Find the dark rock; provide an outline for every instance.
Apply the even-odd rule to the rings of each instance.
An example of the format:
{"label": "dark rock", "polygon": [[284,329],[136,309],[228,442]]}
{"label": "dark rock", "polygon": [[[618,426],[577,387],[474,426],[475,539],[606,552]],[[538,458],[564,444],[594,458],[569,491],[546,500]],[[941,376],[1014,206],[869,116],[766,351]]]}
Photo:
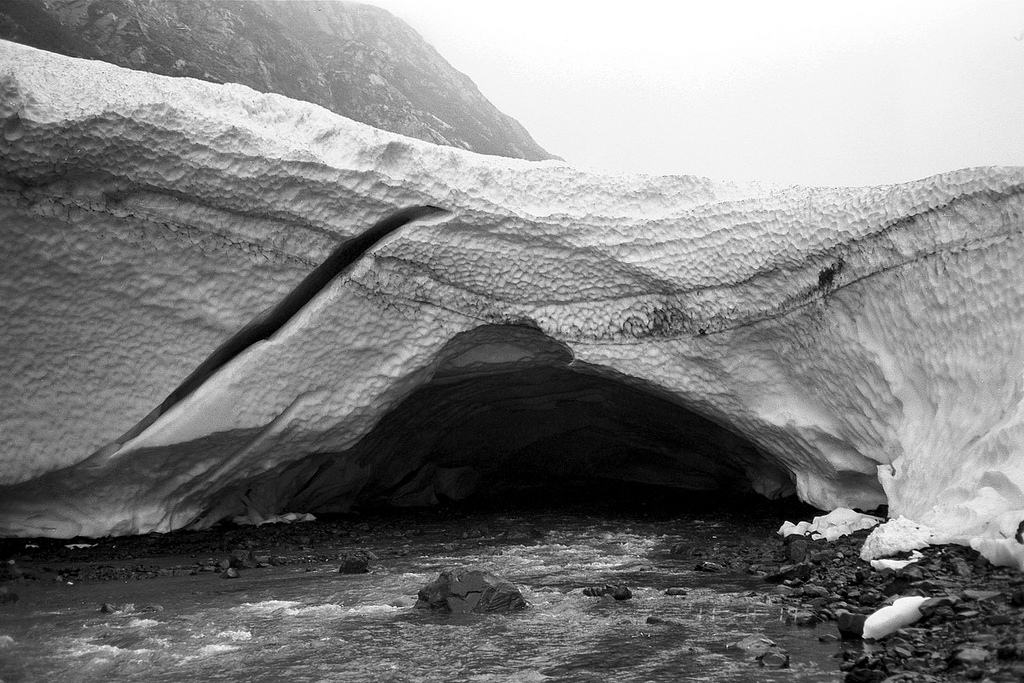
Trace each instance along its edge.
{"label": "dark rock", "polygon": [[738,649],[755,657],[759,657],[774,648],[778,647],[775,642],[763,635],[757,634],[747,636],[740,640],[730,644],[730,648]]}
{"label": "dark rock", "polygon": [[912,588],[918,590],[923,591],[926,593],[933,593],[940,592],[946,589],[946,584],[927,579],[922,579],[911,583]]}
{"label": "dark rock", "polygon": [[969,589],[963,591],[959,596],[966,601],[991,602],[996,602],[1005,601],[1007,596],[1004,592],[998,591],[975,590]]}
{"label": "dark rock", "polygon": [[969,564],[963,558],[955,558],[952,563],[954,572],[961,577],[971,575],[972,570]]}
{"label": "dark rock", "polygon": [[922,568],[916,564],[912,564],[907,566],[900,570],[898,570],[898,575],[911,581],[912,582],[924,579],[924,572]]}
{"label": "dark rock", "polygon": [[[921,604],[918,608],[924,618],[928,618],[937,613],[943,608],[950,608],[959,603],[960,599],[955,596],[937,596],[939,597],[930,598]],[[951,616],[953,611],[949,610]]]}
{"label": "dark rock", "polygon": [[787,553],[791,562],[798,564],[803,562],[806,560],[808,551],[808,543],[806,539],[802,538],[797,538],[788,544]]}
{"label": "dark rock", "polygon": [[111,614],[124,613],[131,613],[135,611],[135,608],[134,604],[128,603],[123,604],[107,603],[102,603],[100,610],[103,613]]}
{"label": "dark rock", "polygon": [[880,683],[887,678],[887,674],[882,671],[873,669],[855,668],[848,673],[844,680],[845,683]]}
{"label": "dark rock", "polygon": [[904,594],[913,582],[913,580],[905,576],[894,576],[882,589],[882,594],[887,597]]}
{"label": "dark rock", "polygon": [[120,604],[110,603],[102,603],[100,611],[108,614],[135,614],[144,613],[161,612],[165,609],[161,605],[155,604],[144,604],[124,603]]}
{"label": "dark rock", "polygon": [[859,569],[854,572],[853,578],[855,583],[862,583],[870,579],[872,574],[871,570],[865,569]]}
{"label": "dark rock", "polygon": [[665,591],[665,595],[670,596],[685,596],[688,594],[688,590],[683,588],[675,587],[670,587]]}
{"label": "dark rock", "polygon": [[798,626],[812,626],[816,624],[818,620],[813,612],[801,610],[792,614],[788,621]]}
{"label": "dark rock", "polygon": [[859,601],[859,605],[870,607],[876,605],[883,600],[884,596],[877,591],[872,590],[862,591]]}
{"label": "dark rock", "polygon": [[229,567],[237,569],[247,569],[256,568],[258,563],[252,551],[247,549],[237,549],[232,551],[228,563]]}
{"label": "dark rock", "polygon": [[338,572],[344,574],[358,574],[367,573],[369,570],[370,554],[365,551],[355,551],[343,553],[338,556],[339,566]]}
{"label": "dark rock", "polygon": [[888,651],[901,659],[907,659],[913,656],[913,651],[909,647],[901,645],[895,645],[889,644]]}
{"label": "dark rock", "polygon": [[741,650],[750,655],[764,667],[773,668],[785,668],[789,666],[789,654],[772,640],[760,634],[751,635],[729,645],[729,647]]}
{"label": "dark rock", "polygon": [[694,567],[695,571],[710,573],[721,572],[726,568],[723,565],[709,561],[702,561]]}
{"label": "dark rock", "polygon": [[788,668],[790,664],[790,655],[786,651],[779,649],[774,649],[757,658],[760,664],[767,668]]}
{"label": "dark rock", "polygon": [[803,587],[803,596],[809,598],[828,598],[830,594],[827,588],[813,584],[808,584]]}
{"label": "dark rock", "polygon": [[632,593],[627,586],[607,584],[603,586],[594,586],[583,588],[583,594],[590,597],[602,597],[606,595],[610,596],[616,600],[626,600],[632,598]]}
{"label": "dark rock", "polygon": [[481,569],[469,568],[453,568],[442,571],[438,578],[419,591],[415,608],[436,610],[454,613],[478,613],[497,612],[502,613],[524,609],[528,605],[515,585]]}
{"label": "dark rock", "polygon": [[860,640],[863,636],[863,629],[867,616],[862,614],[856,614],[846,611],[841,611],[838,615],[837,626],[840,636],[844,640]]}
{"label": "dark rock", "polygon": [[778,572],[766,576],[765,580],[772,583],[781,583],[784,581],[805,581],[809,579],[811,574],[811,565],[804,563],[792,565],[785,565],[781,567]]}

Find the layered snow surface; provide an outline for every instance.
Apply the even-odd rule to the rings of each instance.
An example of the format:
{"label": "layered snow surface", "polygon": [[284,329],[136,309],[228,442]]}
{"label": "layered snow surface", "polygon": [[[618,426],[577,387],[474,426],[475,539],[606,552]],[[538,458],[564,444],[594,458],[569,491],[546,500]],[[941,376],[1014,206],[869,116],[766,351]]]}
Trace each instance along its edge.
{"label": "layered snow surface", "polygon": [[[726,480],[774,497],[793,493],[823,509],[888,507],[929,542],[970,543],[998,562],[1021,565],[1024,495],[1024,168],[974,168],[894,186],[847,188],[766,187],[693,177],[597,174],[559,162],[528,162],[472,154],[375,130],[311,105],[237,86],[161,77],[0,42],[0,535],[67,537],[164,531],[234,518],[338,510],[363,500],[425,501],[469,491],[481,472],[527,460],[593,468],[607,476],[712,490]],[[281,299],[341,242],[399,208],[433,204],[451,213],[405,226],[336,278],[273,336],[248,348],[139,434],[121,440],[224,340]],[[878,528],[880,553],[890,552],[909,537],[887,523]]]}

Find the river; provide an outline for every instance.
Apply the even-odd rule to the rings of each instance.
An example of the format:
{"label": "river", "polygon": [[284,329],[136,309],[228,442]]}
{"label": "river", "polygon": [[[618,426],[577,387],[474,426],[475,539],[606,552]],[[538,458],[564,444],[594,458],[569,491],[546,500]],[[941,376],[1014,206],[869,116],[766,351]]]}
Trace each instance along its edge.
{"label": "river", "polygon": [[[834,624],[810,628],[786,624],[786,609],[773,599],[771,585],[734,567],[713,574],[694,570],[705,548],[767,544],[776,521],[693,512],[668,517],[572,511],[523,512],[429,519],[390,519],[359,535],[337,534],[337,545],[319,543],[320,554],[356,547],[371,550],[377,558],[367,574],[339,574],[337,563],[310,560],[244,571],[233,581],[213,572],[113,581],[63,580],[12,585],[21,600],[0,608],[0,682],[97,681],[367,681],[717,681],[839,681],[839,643],[819,642],[818,634],[834,632]],[[518,585],[530,607],[512,615],[447,615],[413,608],[417,591],[447,566],[478,565]],[[790,653],[790,668],[765,668],[730,644],[749,634],[764,634]],[[634,596],[624,601],[586,597],[581,588],[606,583],[627,584]],[[309,544],[318,521],[275,532]],[[167,567],[204,561],[194,555],[146,560]],[[109,614],[99,611],[103,603],[136,605],[136,611]],[[509,530],[542,530],[533,541]],[[669,587],[684,588],[686,595],[665,595]],[[682,539],[683,554],[669,552]]]}

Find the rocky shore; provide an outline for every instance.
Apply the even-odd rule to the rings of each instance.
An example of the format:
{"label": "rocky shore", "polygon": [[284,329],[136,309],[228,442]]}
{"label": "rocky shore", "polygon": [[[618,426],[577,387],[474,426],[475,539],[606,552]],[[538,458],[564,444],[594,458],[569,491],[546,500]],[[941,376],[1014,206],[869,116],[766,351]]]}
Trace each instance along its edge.
{"label": "rocky shore", "polygon": [[[949,546],[925,548],[921,559],[903,568],[876,570],[858,558],[866,530],[830,543],[793,535],[784,540],[770,530],[808,509],[768,507],[748,516],[727,516],[724,534],[688,537],[669,524],[661,554],[690,572],[737,574],[761,580],[749,599],[778,605],[784,618],[796,628],[808,628],[808,637],[836,643],[838,679],[854,683],[886,681],[1024,681],[1024,575],[1010,569],[994,567],[967,547]],[[324,519],[309,523],[227,527],[204,531],[102,539],[0,539],[0,611],[17,608],[18,592],[29,584],[139,580],[213,573],[232,579],[268,566],[299,566],[351,573],[367,572],[418,549],[527,544],[544,542],[543,516],[434,510]],[[918,621],[874,642],[858,637],[864,617],[905,595],[923,598]],[[634,576],[620,585],[577,586],[584,595],[627,600],[629,588],[643,588]],[[788,667],[789,655],[758,638],[753,650],[762,666]],[[105,610],[157,611],[160,607],[110,604]],[[664,511],[641,513],[647,523],[657,524]],[[669,588],[683,600],[686,588]]]}
{"label": "rocky shore", "polygon": [[929,547],[922,551],[923,558],[901,569],[874,570],[857,556],[868,532],[862,531],[830,543],[799,540],[780,544],[782,560],[796,560],[783,573],[789,573],[774,590],[792,607],[791,618],[798,624],[810,625],[825,621],[837,623],[835,637],[857,638],[855,633],[842,634],[838,626],[857,622],[848,615],[869,615],[903,595],[929,598],[920,607],[920,620],[862,648],[844,649],[841,667],[848,683],[916,681],[978,680],[1010,683],[1024,680],[1024,575],[1012,569],[995,567],[968,547],[956,546]]}

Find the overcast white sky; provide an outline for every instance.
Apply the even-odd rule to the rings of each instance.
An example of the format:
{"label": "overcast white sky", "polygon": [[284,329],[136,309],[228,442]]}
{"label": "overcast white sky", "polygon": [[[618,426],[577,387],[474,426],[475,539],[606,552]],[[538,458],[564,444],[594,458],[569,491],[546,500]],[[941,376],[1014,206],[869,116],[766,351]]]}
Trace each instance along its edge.
{"label": "overcast white sky", "polygon": [[1024,165],[1024,0],[1007,0],[705,1],[631,0],[622,3],[570,0],[362,0],[388,9],[411,24],[457,69],[467,74],[499,109],[519,120],[545,149],[579,166],[656,174],[688,173],[726,179],[749,179],[817,185],[862,185],[910,180],[951,169],[977,165]]}

